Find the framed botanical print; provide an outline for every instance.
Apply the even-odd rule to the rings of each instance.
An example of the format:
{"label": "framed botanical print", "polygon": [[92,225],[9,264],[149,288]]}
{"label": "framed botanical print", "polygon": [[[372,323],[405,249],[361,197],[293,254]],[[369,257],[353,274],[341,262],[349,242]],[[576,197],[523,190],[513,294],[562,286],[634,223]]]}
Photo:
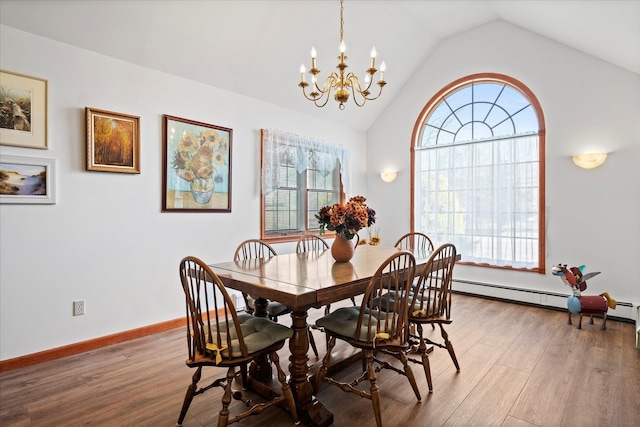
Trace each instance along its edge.
{"label": "framed botanical print", "polygon": [[86,151],[87,171],[101,171],[140,174],[140,141],[139,118],[140,117],[86,107]]}
{"label": "framed botanical print", "polygon": [[47,110],[48,84],[47,80],[3,70],[0,71],[0,144],[30,148],[47,149]]}
{"label": "framed botanical print", "polygon": [[231,163],[232,129],[186,119],[165,115],[163,130],[163,159],[162,212],[231,212]]}

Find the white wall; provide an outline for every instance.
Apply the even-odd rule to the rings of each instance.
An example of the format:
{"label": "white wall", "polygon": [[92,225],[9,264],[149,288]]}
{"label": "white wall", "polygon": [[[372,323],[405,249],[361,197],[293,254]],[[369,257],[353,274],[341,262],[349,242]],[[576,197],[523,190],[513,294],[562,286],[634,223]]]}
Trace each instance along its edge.
{"label": "white wall", "polygon": [[[236,244],[245,239],[259,237],[259,130],[268,126],[351,147],[353,193],[365,193],[366,150],[364,133],[239,95],[140,67],[6,27],[0,25],[0,65],[3,69],[47,79],[49,84],[48,150],[1,146],[0,153],[57,159],[57,183],[58,201],[56,205],[0,205],[0,359],[4,360],[184,316],[183,297],[178,278],[178,262],[184,255],[194,255],[211,262],[231,260]],[[162,114],[166,114],[233,128],[232,165],[232,213],[161,213]],[[85,171],[85,106],[141,116],[141,175],[136,175]],[[72,317],[72,300],[86,299],[86,315]],[[281,252],[290,251],[290,245],[282,245]]]}
{"label": "white wall", "polygon": [[[368,156],[367,161],[369,197],[370,205],[377,209],[383,242],[391,242],[410,229],[410,156],[411,134],[419,114],[430,98],[445,85],[463,76],[485,72],[506,74],[521,81],[535,93],[544,111],[547,133],[546,143],[547,275],[458,265],[454,275],[458,279],[548,292],[569,293],[559,278],[550,275],[553,264],[586,265],[588,271],[602,271],[601,275],[588,282],[587,294],[598,294],[607,290],[618,301],[637,303],[640,299],[640,278],[636,268],[640,253],[640,76],[503,21],[496,21],[444,41],[422,66],[367,133]],[[609,158],[603,166],[594,170],[581,170],[572,163],[571,155],[591,150],[610,152]],[[377,173],[389,167],[399,170],[397,181],[384,184]],[[534,294],[521,294],[525,301],[556,306],[555,302]],[[633,318],[631,308],[620,307],[609,315]],[[474,292],[490,292],[484,288],[455,284],[458,289]],[[512,297],[509,293],[494,290],[493,296]],[[559,304],[566,307],[564,300],[560,299]]]}
{"label": "white wall", "polygon": [[[555,263],[582,264],[603,274],[589,282],[588,293],[608,292],[619,301],[640,303],[640,280],[634,268],[640,256],[640,120],[640,76],[504,22],[494,22],[443,42],[365,136],[360,132],[259,101],[119,61],[0,25],[0,68],[49,79],[49,150],[0,146],[0,153],[58,159],[58,204],[50,206],[0,205],[0,361],[180,317],[184,312],[177,274],[178,261],[188,253],[213,262],[231,258],[236,242],[259,235],[259,129],[270,126],[351,147],[353,193],[366,195],[377,214],[383,244],[389,244],[409,229],[410,139],[417,115],[434,93],[456,78],[480,72],[504,73],[522,81],[536,94],[544,110],[547,126],[547,270]],[[169,114],[234,129],[232,214],[161,213],[162,114]],[[86,106],[141,116],[141,175],[86,172],[84,110]],[[457,265],[456,278],[550,292],[567,292],[557,277]],[[612,154],[600,169],[585,171],[573,166],[570,155],[597,147]],[[86,299],[86,316],[71,317],[71,304],[74,299]],[[383,184],[378,172],[391,167],[400,171],[394,184]],[[610,314],[625,316],[624,307]],[[291,250],[291,245],[281,245],[279,252]]]}

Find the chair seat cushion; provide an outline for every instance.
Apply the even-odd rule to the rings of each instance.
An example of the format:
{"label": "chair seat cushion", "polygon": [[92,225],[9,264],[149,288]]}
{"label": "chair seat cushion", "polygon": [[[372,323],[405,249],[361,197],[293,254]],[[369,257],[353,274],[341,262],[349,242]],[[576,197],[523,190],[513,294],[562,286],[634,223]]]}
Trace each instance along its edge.
{"label": "chair seat cushion", "polygon": [[[366,342],[371,342],[375,339],[377,321],[375,317],[371,317],[369,313],[374,314],[378,312],[375,310],[367,310],[364,315],[360,334],[356,338],[356,331],[358,319],[360,311],[360,307],[344,307],[336,310],[321,318],[316,321],[316,325],[336,334],[346,337],[355,339]],[[367,325],[372,318],[372,331],[367,335]],[[387,332],[391,333],[394,331],[386,331],[382,324],[380,332]],[[385,319],[386,315],[383,313],[381,319]],[[395,316],[395,313],[390,315]]]}
{"label": "chair seat cushion", "polygon": [[[251,354],[266,348],[278,342],[292,337],[293,331],[292,329],[263,317],[257,317],[244,313],[238,315],[238,320],[248,352]],[[242,356],[235,328],[233,328],[229,331],[232,341],[232,357],[240,357]],[[221,324],[220,332],[222,337],[222,344],[226,345],[226,328]],[[229,356],[228,349],[222,351],[222,356],[228,358]],[[212,325],[212,336],[216,337],[216,330]]]}
{"label": "chair seat cushion", "polygon": [[291,311],[287,306],[282,303],[276,301],[272,301],[268,303],[267,310],[267,314],[270,316],[277,317],[288,313]]}

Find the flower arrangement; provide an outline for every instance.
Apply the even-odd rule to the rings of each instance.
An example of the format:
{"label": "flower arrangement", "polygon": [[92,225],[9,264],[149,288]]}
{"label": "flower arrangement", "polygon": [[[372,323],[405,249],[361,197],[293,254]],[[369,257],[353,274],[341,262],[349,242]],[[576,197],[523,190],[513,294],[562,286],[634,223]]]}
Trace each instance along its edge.
{"label": "flower arrangement", "polygon": [[208,130],[197,136],[190,133],[184,133],[173,156],[172,166],[176,171],[177,176],[186,181],[192,183],[192,187],[198,191],[208,191],[213,189],[214,182],[221,183],[223,179],[218,173],[214,165],[221,166],[225,164],[225,158],[228,151],[228,143],[222,140],[216,130]]}
{"label": "flower arrangement", "polygon": [[366,198],[362,196],[354,196],[345,204],[337,203],[331,206],[323,206],[315,216],[319,223],[321,235],[326,230],[334,231],[342,237],[349,240],[353,238],[360,229],[371,226],[375,221],[375,210],[366,206]]}

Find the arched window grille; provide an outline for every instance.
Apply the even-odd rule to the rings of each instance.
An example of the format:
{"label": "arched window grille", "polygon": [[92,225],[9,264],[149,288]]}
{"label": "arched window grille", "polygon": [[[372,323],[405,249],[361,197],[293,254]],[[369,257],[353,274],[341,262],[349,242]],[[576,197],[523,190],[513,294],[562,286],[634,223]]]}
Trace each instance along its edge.
{"label": "arched window grille", "polygon": [[539,103],[531,91],[520,82],[507,76],[495,74],[481,74],[460,79],[445,87],[428,102],[416,123],[412,144],[413,192],[412,205],[412,229],[428,234],[436,243],[453,242],[463,256],[463,261],[481,265],[531,270],[544,273],[544,118]]}

